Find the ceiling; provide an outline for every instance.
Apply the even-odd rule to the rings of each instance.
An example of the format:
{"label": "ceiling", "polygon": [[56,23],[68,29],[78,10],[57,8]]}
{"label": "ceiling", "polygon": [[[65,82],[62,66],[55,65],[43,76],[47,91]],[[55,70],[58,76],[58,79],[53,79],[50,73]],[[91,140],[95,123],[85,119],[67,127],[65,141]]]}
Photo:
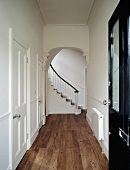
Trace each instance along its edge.
{"label": "ceiling", "polygon": [[41,11],[44,19],[45,24],[48,25],[82,25],[86,25],[91,9],[93,4],[94,0],[37,0]]}

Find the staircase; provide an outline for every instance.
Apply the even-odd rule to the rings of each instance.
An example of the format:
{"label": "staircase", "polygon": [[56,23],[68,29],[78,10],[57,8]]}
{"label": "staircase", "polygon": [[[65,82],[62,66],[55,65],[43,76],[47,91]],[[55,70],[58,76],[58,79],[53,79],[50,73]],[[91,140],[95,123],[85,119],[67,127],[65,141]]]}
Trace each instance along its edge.
{"label": "staircase", "polygon": [[[49,103],[51,104],[47,107],[49,108],[48,111],[50,115],[51,113],[50,109],[51,110],[57,108],[59,108],[59,110],[55,110],[56,113],[69,113],[80,114],[82,109],[82,106],[79,106],[78,103],[78,95],[79,91],[68,82],[61,77],[55,70],[51,64],[50,67],[48,71],[48,92],[49,92],[51,97],[49,99],[48,105]],[[52,109],[50,108],[53,107]]]}

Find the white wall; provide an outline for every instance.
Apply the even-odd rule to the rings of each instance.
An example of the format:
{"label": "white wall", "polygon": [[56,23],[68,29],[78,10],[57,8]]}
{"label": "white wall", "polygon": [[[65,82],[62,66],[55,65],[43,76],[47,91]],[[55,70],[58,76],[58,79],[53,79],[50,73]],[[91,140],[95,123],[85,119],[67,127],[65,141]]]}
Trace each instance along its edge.
{"label": "white wall", "polygon": [[[60,76],[62,77],[72,85],[79,91],[78,96],[78,105],[83,106],[84,109],[86,109],[85,100],[85,69],[87,64],[86,59],[81,55],[83,55],[82,52],[76,50],[70,49],[63,49],[56,55],[51,64]],[[66,96],[68,96],[69,94]]]}
{"label": "white wall", "polygon": [[108,22],[111,16],[119,1],[120,0],[97,0],[92,10],[88,25],[89,26],[90,46],[90,59],[88,69],[88,75],[87,79],[88,85],[88,114],[87,112],[88,119],[91,125],[91,118],[92,108],[97,108],[104,116],[104,125],[105,133],[104,131],[105,139],[103,143],[104,145],[104,150],[108,158],[108,140],[109,142],[108,135],[108,124],[109,120],[108,113],[108,106],[105,106],[102,104],[103,100],[108,100]]}
{"label": "white wall", "polygon": [[[9,134],[10,130],[9,127],[10,119],[9,98],[9,28],[12,27],[14,32],[25,41],[34,53],[39,53],[40,56],[42,56],[43,49],[43,26],[41,23],[40,17],[36,13],[34,9],[35,4],[33,1],[25,0],[20,1],[16,0],[1,0],[0,5],[0,83],[0,135],[0,169],[3,170],[9,169],[11,165],[10,159],[9,146],[10,138]],[[34,85],[31,90],[32,93],[34,93],[35,87]],[[32,83],[35,83],[35,79],[36,78],[32,79]],[[3,116],[6,115],[5,117]]]}
{"label": "white wall", "polygon": [[57,26],[53,25],[55,26],[45,26],[44,31],[44,53],[49,53],[50,50],[54,48],[61,47],[74,47],[82,50],[84,54],[89,52],[89,36],[88,27],[86,26]]}

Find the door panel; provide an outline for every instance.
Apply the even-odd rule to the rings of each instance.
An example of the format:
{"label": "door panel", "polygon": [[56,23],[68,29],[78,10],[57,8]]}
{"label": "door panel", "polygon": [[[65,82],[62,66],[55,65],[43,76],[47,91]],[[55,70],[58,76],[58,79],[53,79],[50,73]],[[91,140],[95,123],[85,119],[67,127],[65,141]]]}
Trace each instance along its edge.
{"label": "door panel", "polygon": [[27,132],[26,123],[27,123],[26,119],[27,115],[26,90],[26,72],[27,54],[27,50],[22,47],[21,45],[14,40],[13,41],[13,160],[14,168],[16,168],[16,167],[25,153],[27,149],[27,138],[26,140]]}
{"label": "door panel", "polygon": [[130,168],[130,157],[129,153],[130,149],[129,144],[130,144],[129,137],[129,128],[130,106],[130,56],[128,52],[130,48],[129,37],[129,27],[130,5],[130,1],[126,0],[122,1],[121,0],[112,16],[109,22],[109,51],[110,57],[109,82],[110,80],[109,87],[109,97],[111,101],[111,103],[109,106],[109,129],[110,133],[109,138],[109,154],[110,170],[129,170]]}
{"label": "door panel", "polygon": [[112,68],[112,77],[113,81],[112,79],[113,84],[112,89],[112,108],[118,112],[119,112],[119,20],[117,20],[113,27],[113,46],[112,53],[113,57]]}

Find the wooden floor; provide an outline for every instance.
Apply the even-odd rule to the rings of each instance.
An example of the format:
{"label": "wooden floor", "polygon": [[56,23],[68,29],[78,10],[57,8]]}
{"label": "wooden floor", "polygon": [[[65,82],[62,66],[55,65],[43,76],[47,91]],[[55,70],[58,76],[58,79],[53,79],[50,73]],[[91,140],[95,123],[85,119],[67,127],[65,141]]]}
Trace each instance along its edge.
{"label": "wooden floor", "polygon": [[49,115],[47,118],[47,124],[42,127],[38,136],[32,147],[28,150],[17,168],[17,170],[108,170],[108,162],[105,156],[101,153],[101,149],[98,143],[95,138],[92,134],[92,132],[87,122],[83,116],[81,115]]}

